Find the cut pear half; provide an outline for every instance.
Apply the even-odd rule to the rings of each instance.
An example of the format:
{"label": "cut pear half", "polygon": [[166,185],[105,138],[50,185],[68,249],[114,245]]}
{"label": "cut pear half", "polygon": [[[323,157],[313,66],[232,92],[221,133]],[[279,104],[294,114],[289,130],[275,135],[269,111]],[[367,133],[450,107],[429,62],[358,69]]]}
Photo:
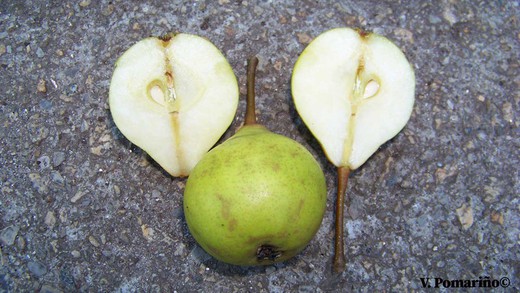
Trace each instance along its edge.
{"label": "cut pear half", "polygon": [[336,28],[328,31],[320,35],[307,46],[298,59],[294,67],[291,84],[293,97],[296,108],[306,125],[321,144],[329,160],[338,167],[337,194],[336,202],[334,271],[339,272],[344,270],[345,265],[343,229],[344,199],[350,172],[360,166],[384,143],[396,135],[406,124],[412,114],[415,92],[415,78],[413,69],[400,49],[385,37],[375,34],[360,33],[349,28]]}
{"label": "cut pear half", "polygon": [[187,176],[200,159],[218,140],[230,125],[236,113],[239,95],[237,80],[230,65],[220,51],[208,39],[188,34],[178,34],[168,39],[150,38],[143,39],[131,47],[117,60],[111,81],[109,95],[109,105],[115,124],[127,139],[145,151],[172,176]]}
{"label": "cut pear half", "polygon": [[413,70],[401,50],[386,38],[376,34],[361,34],[349,28],[338,28],[323,33],[309,44],[298,59],[292,75],[292,94],[297,111],[313,134],[321,144],[329,160],[337,167],[341,166],[356,169],[366,161],[382,144],[396,135],[405,125],[409,119],[413,108],[415,91],[415,79]]}

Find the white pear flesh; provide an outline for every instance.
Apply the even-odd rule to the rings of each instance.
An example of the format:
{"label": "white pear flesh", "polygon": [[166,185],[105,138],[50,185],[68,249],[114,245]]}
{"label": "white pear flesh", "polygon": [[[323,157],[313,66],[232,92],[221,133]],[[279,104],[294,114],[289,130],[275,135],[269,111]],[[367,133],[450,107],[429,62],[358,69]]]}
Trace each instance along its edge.
{"label": "white pear flesh", "polygon": [[111,81],[109,93],[109,105],[115,124],[127,139],[145,151],[172,176],[187,176],[202,157],[218,140],[230,125],[236,113],[239,95],[237,80],[229,63],[219,50],[208,40],[198,36],[186,34],[177,34],[169,39],[149,38],[140,41],[131,47],[117,60]]}
{"label": "white pear flesh", "polygon": [[307,46],[298,59],[294,67],[291,84],[293,97],[296,108],[303,121],[321,144],[329,160],[337,167],[347,167],[353,170],[360,166],[384,143],[400,132],[410,118],[413,108],[415,92],[415,78],[413,69],[400,49],[385,37],[375,34],[361,34],[349,28],[336,28],[328,31],[320,35]]}

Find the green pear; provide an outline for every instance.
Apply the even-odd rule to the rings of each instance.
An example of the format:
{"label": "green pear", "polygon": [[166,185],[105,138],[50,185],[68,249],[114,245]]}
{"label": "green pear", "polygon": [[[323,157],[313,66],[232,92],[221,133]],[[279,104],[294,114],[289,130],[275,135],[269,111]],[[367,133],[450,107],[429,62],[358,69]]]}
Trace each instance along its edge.
{"label": "green pear", "polygon": [[264,265],[287,260],[305,248],[317,231],[322,221],[326,205],[326,183],[321,167],[307,149],[292,139],[271,132],[263,126],[256,124],[254,105],[254,71],[258,61],[255,56],[248,66],[248,102],[245,125],[232,137],[206,154],[191,172],[186,185],[184,196],[184,208],[185,216],[190,232],[203,249],[220,261],[238,265]]}

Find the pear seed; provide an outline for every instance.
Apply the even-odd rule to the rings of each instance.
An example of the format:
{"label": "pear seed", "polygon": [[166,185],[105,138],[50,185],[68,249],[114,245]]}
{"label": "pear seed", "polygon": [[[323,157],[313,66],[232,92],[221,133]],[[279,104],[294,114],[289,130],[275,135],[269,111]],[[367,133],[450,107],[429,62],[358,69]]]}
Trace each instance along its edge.
{"label": "pear seed", "polygon": [[151,87],[149,93],[152,99],[159,104],[164,106],[164,94],[160,86],[159,85],[155,85]]}
{"label": "pear seed", "polygon": [[374,80],[370,80],[366,85],[363,97],[365,99],[372,97],[376,95],[380,87],[379,83],[378,82]]}

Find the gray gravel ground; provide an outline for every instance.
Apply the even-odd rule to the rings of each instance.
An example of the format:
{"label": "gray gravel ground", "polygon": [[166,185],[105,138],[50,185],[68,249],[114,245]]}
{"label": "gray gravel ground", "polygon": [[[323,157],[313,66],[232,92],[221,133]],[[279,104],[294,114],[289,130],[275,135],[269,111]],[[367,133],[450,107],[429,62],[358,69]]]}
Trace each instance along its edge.
{"label": "gray gravel ground", "polygon": [[[423,291],[422,278],[448,280],[501,280],[506,292],[520,292],[519,80],[519,1],[301,1],[260,1],[230,0],[185,2],[173,1],[1,1],[0,6],[0,163],[0,292],[102,292],[256,292]],[[218,262],[197,246],[187,229],[182,210],[182,195],[186,180],[169,177],[145,153],[125,139],[115,126],[107,105],[109,82],[115,60],[130,46],[146,36],[158,36],[177,31],[197,34],[209,38],[226,55],[238,78],[243,95],[245,91],[245,60],[254,53],[260,57],[257,86],[259,120],[273,130],[303,143],[318,159],[326,174],[329,189],[326,215],[317,236],[301,254],[285,263],[264,267],[237,267]],[[331,273],[335,187],[335,170],[295,111],[290,94],[290,78],[295,61],[308,42],[326,29],[348,26],[384,34],[402,48],[415,69],[417,81],[416,104],[407,127],[350,176],[350,205],[345,220],[347,264],[344,274]],[[222,139],[230,137],[242,123],[245,102],[241,100],[235,121]]]}

